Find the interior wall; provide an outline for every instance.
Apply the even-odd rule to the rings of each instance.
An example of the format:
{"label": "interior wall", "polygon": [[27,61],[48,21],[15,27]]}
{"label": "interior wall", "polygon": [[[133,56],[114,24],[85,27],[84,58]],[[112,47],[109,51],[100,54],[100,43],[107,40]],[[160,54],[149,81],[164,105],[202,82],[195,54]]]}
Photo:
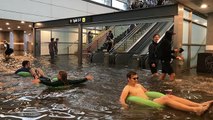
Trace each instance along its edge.
{"label": "interior wall", "polygon": [[1,0],[0,8],[0,18],[22,20],[34,22],[51,20],[72,17],[76,17],[90,15],[108,13],[118,11],[116,10],[108,7],[102,6],[92,3],[80,0]]}
{"label": "interior wall", "polygon": [[50,39],[52,38],[57,39],[55,38],[59,38],[58,45],[58,54],[75,54],[77,52],[78,48],[78,35],[77,28],[69,28],[69,30],[63,28],[59,29],[61,28],[57,29],[50,30],[41,30],[41,55],[49,55],[49,47]]}

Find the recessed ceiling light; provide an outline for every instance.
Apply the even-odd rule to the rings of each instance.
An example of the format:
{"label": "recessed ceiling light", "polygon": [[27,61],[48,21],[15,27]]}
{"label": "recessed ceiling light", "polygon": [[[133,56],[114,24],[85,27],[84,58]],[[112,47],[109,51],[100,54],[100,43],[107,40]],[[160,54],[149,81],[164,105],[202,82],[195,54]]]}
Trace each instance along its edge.
{"label": "recessed ceiling light", "polygon": [[16,27],[19,29],[22,27],[18,26]]}
{"label": "recessed ceiling light", "polygon": [[42,26],[42,23],[36,23],[36,25],[41,26]]}
{"label": "recessed ceiling light", "polygon": [[207,8],[209,6],[207,4],[203,4],[199,7],[202,8]]}
{"label": "recessed ceiling light", "polygon": [[0,30],[3,30],[1,27]]}
{"label": "recessed ceiling light", "polygon": [[8,31],[9,30],[12,28],[8,27]]}
{"label": "recessed ceiling light", "polygon": [[6,24],[6,25],[10,25],[8,21]]}
{"label": "recessed ceiling light", "polygon": [[21,21],[22,24],[26,23],[24,22],[26,21]]}
{"label": "recessed ceiling light", "polygon": [[29,25],[29,27],[32,27],[32,25]]}
{"label": "recessed ceiling light", "polygon": [[195,19],[194,22],[198,22],[200,20]]}

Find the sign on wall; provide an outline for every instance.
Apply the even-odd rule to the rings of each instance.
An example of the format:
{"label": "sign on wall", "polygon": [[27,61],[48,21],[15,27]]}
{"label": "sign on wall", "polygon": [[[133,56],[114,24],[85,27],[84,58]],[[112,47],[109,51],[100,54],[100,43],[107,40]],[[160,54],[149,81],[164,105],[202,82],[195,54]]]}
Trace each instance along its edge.
{"label": "sign on wall", "polygon": [[91,18],[89,17],[80,17],[76,18],[71,18],[69,21],[70,24],[82,23],[91,22]]}

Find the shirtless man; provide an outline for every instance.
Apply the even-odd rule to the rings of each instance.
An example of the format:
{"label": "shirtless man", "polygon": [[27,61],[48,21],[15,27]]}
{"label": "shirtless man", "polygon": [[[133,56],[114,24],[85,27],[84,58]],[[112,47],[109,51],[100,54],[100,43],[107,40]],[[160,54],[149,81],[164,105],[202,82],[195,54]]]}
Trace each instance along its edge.
{"label": "shirtless man", "polygon": [[15,73],[16,74],[19,72],[30,72],[33,77],[36,78],[44,77],[44,72],[39,68],[31,68],[31,66],[30,61],[26,60],[25,59],[22,63],[22,68],[18,69]]}
{"label": "shirtless man", "polygon": [[[153,101],[162,105],[170,106],[171,107],[175,109],[181,110],[183,111],[194,112],[198,115],[200,115],[206,111],[209,107],[212,102],[213,104],[213,100],[211,101],[206,102],[202,103],[197,103],[172,95],[165,95],[165,96],[158,98],[154,99]],[[122,106],[126,109],[128,108],[128,104],[126,102],[126,98],[129,96],[135,96],[147,99],[149,99],[147,95],[144,93],[148,91],[148,90],[144,88],[141,84],[138,83],[138,76],[136,72],[130,71],[127,75],[128,83],[124,88],[120,97],[120,102]]]}

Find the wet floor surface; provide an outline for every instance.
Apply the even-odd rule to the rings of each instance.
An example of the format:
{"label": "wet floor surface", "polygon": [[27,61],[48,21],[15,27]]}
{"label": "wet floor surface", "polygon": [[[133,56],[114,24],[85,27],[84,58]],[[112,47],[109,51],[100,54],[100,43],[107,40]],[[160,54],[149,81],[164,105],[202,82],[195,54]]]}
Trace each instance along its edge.
{"label": "wet floor surface", "polygon": [[[78,68],[77,63],[77,58],[74,56],[60,56],[54,61],[50,61],[48,57],[42,57],[37,59],[33,62],[33,66],[40,67],[44,70],[48,77],[54,78],[59,70],[66,70],[70,78],[77,77],[82,77],[89,73],[95,76],[93,81],[89,81],[83,84],[63,89],[58,88],[58,89],[49,88],[44,85],[36,85],[31,82],[32,78],[25,78],[14,75],[11,71],[6,73],[2,71],[0,73],[0,119],[3,120],[13,119],[34,120],[38,119],[47,120],[69,119],[84,120],[136,120],[138,119],[147,120],[213,120],[213,106],[202,116],[197,116],[193,113],[182,112],[168,107],[163,110],[158,110],[150,108],[136,106],[132,105],[129,110],[122,110],[118,100],[121,92],[127,82],[125,76],[127,72],[134,69],[122,67],[108,67],[103,65],[91,64],[87,63],[84,59],[84,64],[82,68]],[[185,73],[174,82],[163,81],[159,81],[155,78],[150,78],[150,72],[145,70],[135,70],[139,75],[140,79],[139,81],[148,89],[154,91],[159,91],[163,93],[169,89],[174,90],[172,94],[189,99],[196,102],[202,102],[213,99],[213,77],[210,75],[198,75],[195,73]]]}

